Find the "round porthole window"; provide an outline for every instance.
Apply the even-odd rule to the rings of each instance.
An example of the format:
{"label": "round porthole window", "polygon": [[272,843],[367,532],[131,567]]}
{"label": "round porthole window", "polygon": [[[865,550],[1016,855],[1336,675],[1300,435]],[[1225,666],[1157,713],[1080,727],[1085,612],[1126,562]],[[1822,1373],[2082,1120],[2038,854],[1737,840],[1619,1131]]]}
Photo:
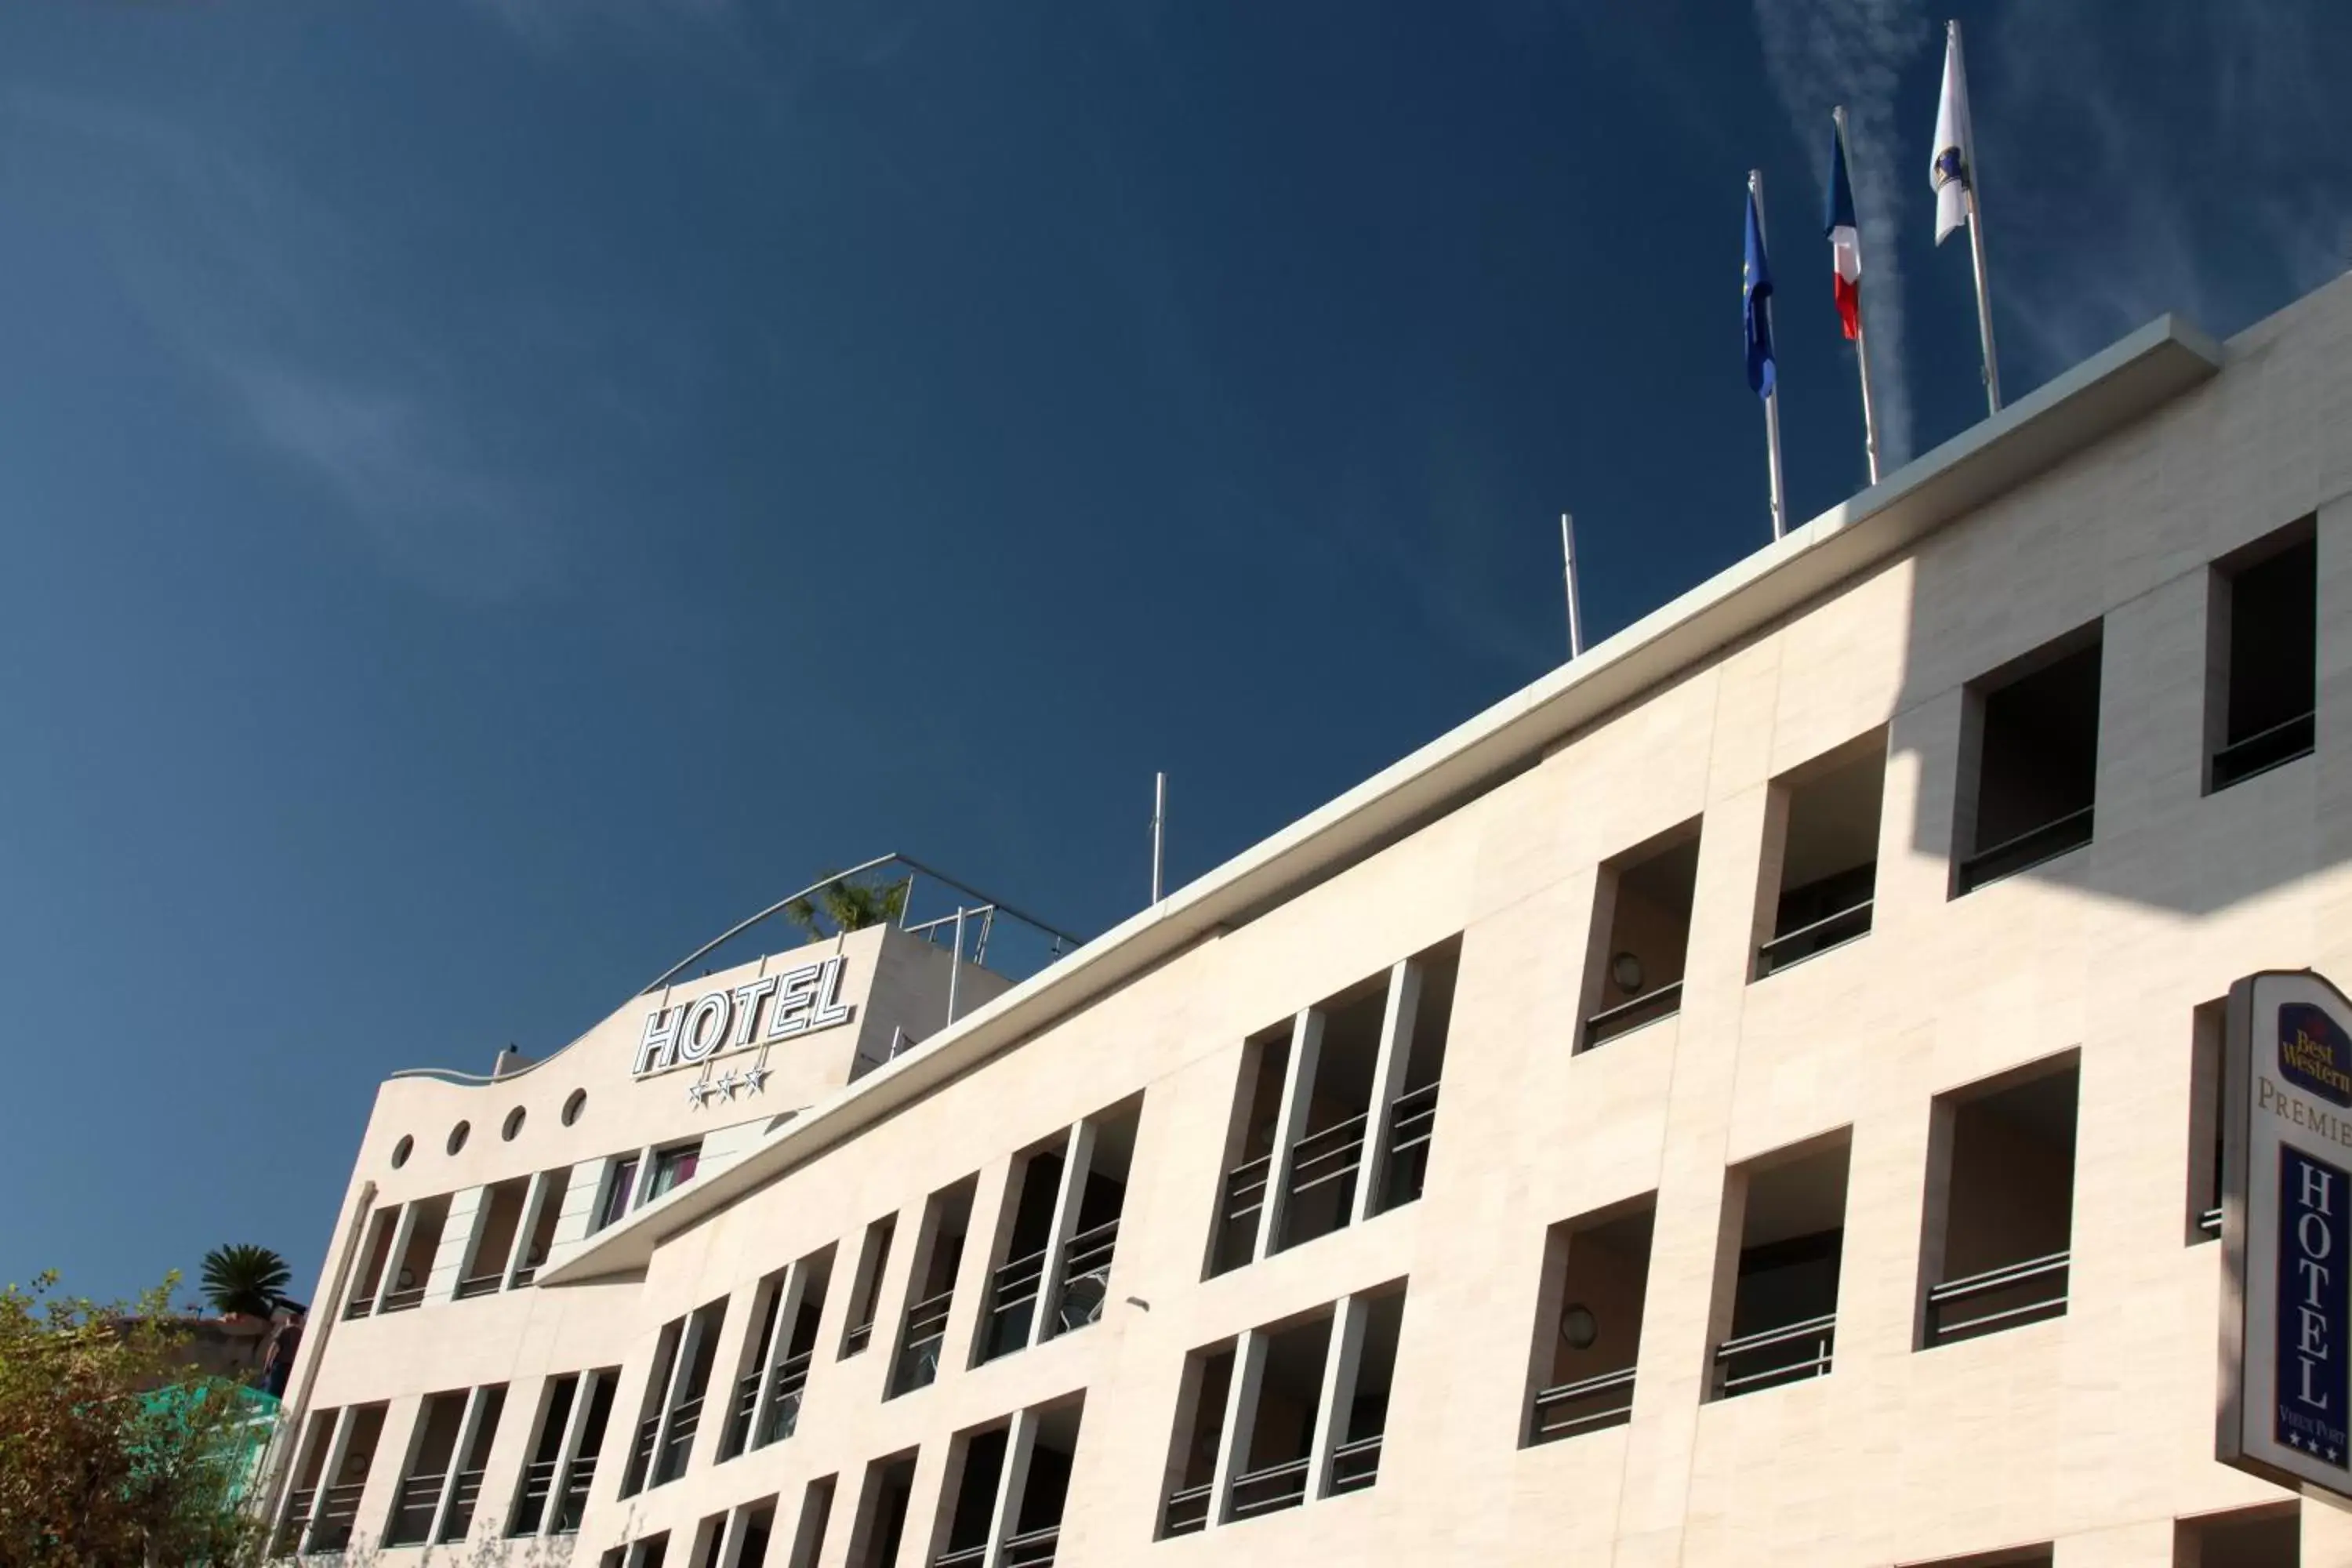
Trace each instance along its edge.
{"label": "round porthole window", "polygon": [[567,1127],[574,1125],[583,1110],[587,1096],[583,1089],[575,1089],[567,1099],[562,1111],[562,1123]]}
{"label": "round porthole window", "polygon": [[506,1117],[502,1125],[501,1135],[503,1140],[510,1142],[518,1135],[523,1125],[526,1118],[525,1109],[519,1106],[510,1110]]}
{"label": "round porthole window", "polygon": [[452,1155],[458,1153],[465,1145],[470,1131],[469,1122],[461,1120],[451,1130],[446,1143],[446,1152]]}
{"label": "round porthole window", "polygon": [[396,1143],[391,1154],[391,1164],[395,1170],[404,1166],[413,1150],[413,1137],[404,1134]]}

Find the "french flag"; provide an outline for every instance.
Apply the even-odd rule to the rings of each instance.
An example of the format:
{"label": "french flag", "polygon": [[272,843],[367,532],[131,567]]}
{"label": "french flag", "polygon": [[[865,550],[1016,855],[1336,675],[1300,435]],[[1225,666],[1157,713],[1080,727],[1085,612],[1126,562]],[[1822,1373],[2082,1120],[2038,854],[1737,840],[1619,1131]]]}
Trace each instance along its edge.
{"label": "french flag", "polygon": [[1832,245],[1834,297],[1846,339],[1856,340],[1861,332],[1860,285],[1862,269],[1858,232],[1843,138],[1832,123],[1825,233]]}

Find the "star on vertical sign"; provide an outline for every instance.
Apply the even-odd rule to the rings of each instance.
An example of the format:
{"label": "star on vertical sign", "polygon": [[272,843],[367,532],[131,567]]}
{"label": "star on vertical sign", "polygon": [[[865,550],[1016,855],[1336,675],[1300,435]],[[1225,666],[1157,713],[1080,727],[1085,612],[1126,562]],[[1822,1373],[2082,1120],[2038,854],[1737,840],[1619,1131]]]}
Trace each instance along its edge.
{"label": "star on vertical sign", "polygon": [[727,1100],[733,1101],[743,1081],[731,1068],[727,1073],[715,1080],[713,1086],[716,1090],[722,1092]]}
{"label": "star on vertical sign", "polygon": [[699,1109],[714,1091],[707,1083],[698,1080],[688,1085],[686,1090],[687,1097],[689,1104]]}
{"label": "star on vertical sign", "polygon": [[761,1092],[765,1079],[772,1071],[763,1066],[755,1065],[745,1071],[743,1078],[746,1092],[754,1094]]}

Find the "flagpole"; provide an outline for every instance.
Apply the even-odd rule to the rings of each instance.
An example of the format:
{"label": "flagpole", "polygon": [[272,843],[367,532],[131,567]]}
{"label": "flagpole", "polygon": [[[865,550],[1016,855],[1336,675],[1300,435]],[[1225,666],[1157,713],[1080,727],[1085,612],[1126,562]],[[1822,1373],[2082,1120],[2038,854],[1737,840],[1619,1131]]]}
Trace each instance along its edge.
{"label": "flagpole", "polygon": [[1564,511],[1560,516],[1561,534],[1570,656],[1571,659],[1580,656],[1583,648],[1580,603],[1575,561],[1571,514]]}
{"label": "flagpole", "polygon": [[[1871,366],[1867,351],[1864,319],[1866,312],[1860,299],[1860,283],[1856,284],[1855,341],[1865,442],[1866,465],[1870,483],[1875,485],[1880,478],[1879,452],[1873,399]],[[1832,114],[1840,149],[1840,156],[1851,163],[1851,142],[1846,109],[1841,104],[1833,108]]]}
{"label": "flagpole", "polygon": [[[1990,300],[1980,194],[1980,173],[1974,150],[1971,115],[1964,138],[1965,193],[1969,209],[1969,226],[1979,327],[1983,369],[1990,412],[1997,415],[2002,406]],[[1956,19],[1947,22],[1949,47],[1958,55],[1961,49],[1959,22]],[[1964,55],[1961,54],[1963,93],[1965,79]]]}
{"label": "flagpole", "polygon": [[[1785,537],[1785,505],[1783,489],[1780,437],[1778,413],[1776,374],[1772,390],[1764,397],[1769,463],[1769,501],[1774,540]],[[1769,243],[1760,170],[1750,170],[1748,188],[1756,206],[1759,236]],[[1770,301],[1769,298],[1758,303],[1769,319]]]}

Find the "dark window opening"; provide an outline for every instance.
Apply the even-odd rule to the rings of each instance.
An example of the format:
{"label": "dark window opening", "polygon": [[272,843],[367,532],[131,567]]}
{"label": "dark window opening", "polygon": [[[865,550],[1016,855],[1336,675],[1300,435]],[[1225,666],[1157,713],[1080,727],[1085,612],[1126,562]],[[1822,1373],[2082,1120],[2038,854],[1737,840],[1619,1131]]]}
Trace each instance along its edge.
{"label": "dark window opening", "polygon": [[505,1400],[506,1386],[497,1385],[482,1389],[477,1403],[474,1427],[451,1485],[446,1514],[435,1538],[437,1542],[461,1542],[469,1533],[478,1503]]}
{"label": "dark window opening", "polygon": [[1696,817],[1603,866],[1598,883],[1592,942],[1589,952],[1584,1017],[1577,1049],[1590,1048],[1679,1012],[1696,882],[1700,824]]}
{"label": "dark window opening", "polygon": [[1758,951],[1757,973],[1759,978],[1867,934],[1871,931],[1885,760],[1885,732],[1881,730],[1794,773],[1778,786],[1785,792],[1778,890],[1771,907],[1769,929]]}
{"label": "dark window opening", "polygon": [[865,1351],[870,1342],[873,1326],[878,1312],[879,1298],[895,1230],[896,1215],[887,1215],[868,1225],[864,1237],[853,1283],[851,1309],[838,1357],[845,1359]]}
{"label": "dark window opening", "polygon": [[2192,1246],[2220,1238],[2223,1222],[2223,1137],[2227,1100],[2224,1058],[2225,999],[2215,999],[2198,1005],[2191,1014],[2191,1094],[2189,1141],[2186,1243]]}
{"label": "dark window opening", "polygon": [[608,1174],[591,1229],[592,1234],[615,1223],[628,1212],[638,1168],[638,1159],[634,1155],[615,1161]]}
{"label": "dark window opening", "polygon": [[645,1202],[651,1203],[692,1180],[698,1167],[701,1144],[698,1141],[665,1150],[656,1155]]}
{"label": "dark window opening", "polygon": [[1394,1067],[1400,1089],[1388,1109],[1374,1178],[1378,1186],[1369,1211],[1374,1215],[1419,1200],[1425,1187],[1459,969],[1460,943],[1457,938],[1414,960],[1411,1034],[1399,1044],[1404,1058]]}
{"label": "dark window opening", "polygon": [[593,1384],[576,1455],[563,1471],[557,1496],[557,1516],[552,1529],[555,1533],[574,1533],[581,1528],[598,1459],[605,1440],[619,1383],[619,1368],[613,1367],[588,1373]]}
{"label": "dark window opening", "polygon": [[1215,1470],[1223,1442],[1224,1422],[1235,1364],[1235,1342],[1229,1341],[1191,1353],[1184,1367],[1167,1470],[1168,1481],[1159,1532],[1160,1539],[1196,1532],[1207,1528]]}
{"label": "dark window opening", "polygon": [[1296,1022],[1286,1019],[1250,1038],[1244,1049],[1207,1274],[1213,1277],[1244,1266],[1255,1258]]}
{"label": "dark window opening", "polygon": [[852,1542],[850,1557],[854,1568],[887,1568],[897,1563],[909,1503],[917,1456],[912,1452],[871,1463],[868,1467],[856,1540]]}
{"label": "dark window opening", "polygon": [[2205,1568],[2298,1568],[2302,1561],[2300,1506],[2293,1501],[2175,1521],[2175,1561]]}
{"label": "dark window opening", "polygon": [[572,1170],[568,1165],[546,1173],[536,1215],[528,1219],[527,1239],[519,1262],[511,1273],[510,1286],[517,1289],[530,1283],[539,1268],[545,1264],[562,1217],[564,1195]]}
{"label": "dark window opening", "polygon": [[1239,1415],[1240,1429],[1223,1520],[1234,1522],[1301,1505],[1307,1498],[1311,1448],[1334,1320],[1328,1311],[1313,1320],[1262,1334],[1262,1363],[1255,1384],[1255,1399],[1246,1402]]}
{"label": "dark window opening", "polygon": [[1969,735],[1963,751],[1965,832],[1955,837],[1967,847],[1956,870],[1956,894],[1962,894],[2046,862],[2091,842],[2094,826],[2102,645],[2096,625],[2023,660],[2025,672],[1972,688],[1969,695]]}
{"label": "dark window opening", "polygon": [[1299,1088],[1304,1110],[1267,1251],[1276,1252],[1308,1242],[1346,1226],[1351,1219],[1363,1158],[1367,1121],[1387,999],[1387,976],[1383,974],[1349,988],[1315,1009],[1321,1020],[1319,1042]]}
{"label": "dark window opening", "polygon": [[395,1489],[393,1508],[383,1541],[387,1547],[421,1545],[428,1542],[439,1509],[469,1397],[469,1391],[460,1390],[427,1395],[422,1404],[409,1462]]}
{"label": "dark window opening", "polygon": [[2046,1064],[1939,1099],[1935,1108],[1927,1221],[1921,1258],[1927,1283],[1919,1343],[1931,1346],[1978,1337],[2063,1315],[2067,1308],[2079,1071],[2071,1054],[2055,1068]]}
{"label": "dark window opening", "polygon": [[1645,1298],[1654,1218],[1654,1196],[1643,1199],[1633,1210],[1555,1225],[1547,1237],[1544,1286],[1539,1294],[1529,1414],[1522,1442],[1533,1444],[1559,1440],[1625,1424],[1631,1418],[1637,1353]]}
{"label": "dark window opening", "polygon": [[380,1404],[358,1408],[350,1414],[349,1427],[342,1460],[317,1504],[317,1516],[303,1551],[307,1552],[341,1552],[350,1544],[374,1453],[382,1436],[387,1406]]}
{"label": "dark window opening", "polygon": [[1026,1348],[1031,1341],[1055,1215],[1063,1179],[1068,1139],[1066,1131],[1023,1156],[1015,1179],[1011,1227],[1003,1247],[1004,1260],[992,1272],[979,1348],[979,1359],[983,1362]]}
{"label": "dark window opening", "polygon": [[378,1308],[380,1314],[413,1309],[423,1305],[449,1211],[450,1195],[443,1194],[412,1204],[407,1241],[394,1265],[394,1275]]}
{"label": "dark window opening", "polygon": [[1054,1282],[1039,1339],[1044,1340],[1087,1327],[1100,1320],[1108,1299],[1109,1274],[1115,1258],[1142,1101],[1139,1096],[1090,1119],[1091,1139],[1078,1211],[1063,1247],[1058,1279]]}
{"label": "dark window opening", "polygon": [[1826,1374],[1832,1370],[1849,1159],[1848,1139],[1842,1133],[1826,1143],[1797,1155],[1785,1152],[1730,1173],[1739,1207],[1738,1252],[1727,1333],[1715,1349],[1713,1386],[1715,1397],[1731,1397]]}
{"label": "dark window opening", "polygon": [[1375,1484],[1380,1468],[1406,1295],[1402,1289],[1380,1293],[1361,1302],[1360,1342],[1355,1366],[1353,1387],[1335,1390],[1339,1408],[1333,1416],[1333,1443],[1328,1471],[1321,1479],[1323,1495],[1334,1496],[1367,1489]]}
{"label": "dark window opening", "polygon": [[2218,791],[2311,753],[2315,746],[2316,647],[2316,545],[2313,521],[2308,519],[2253,546],[2249,563],[2217,564],[2212,605],[2209,687],[2210,791]]}
{"label": "dark window opening", "polygon": [[964,1248],[977,1183],[976,1176],[964,1179],[929,1197],[910,1277],[909,1299],[886,1396],[894,1397],[930,1384],[939,1375],[953,1300],[953,1289]]}
{"label": "dark window opening", "polygon": [[531,1178],[520,1177],[492,1184],[482,1194],[482,1210],[477,1224],[472,1257],[459,1274],[455,1294],[460,1300],[494,1293],[503,1289],[516,1238],[520,1229]]}
{"label": "dark window opening", "polygon": [[548,1385],[537,1431],[505,1533],[511,1538],[539,1533],[551,1496],[580,1378],[579,1374],[559,1377]]}

